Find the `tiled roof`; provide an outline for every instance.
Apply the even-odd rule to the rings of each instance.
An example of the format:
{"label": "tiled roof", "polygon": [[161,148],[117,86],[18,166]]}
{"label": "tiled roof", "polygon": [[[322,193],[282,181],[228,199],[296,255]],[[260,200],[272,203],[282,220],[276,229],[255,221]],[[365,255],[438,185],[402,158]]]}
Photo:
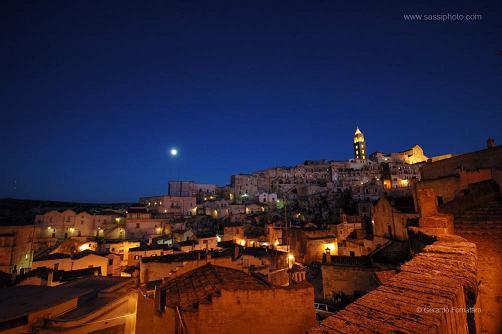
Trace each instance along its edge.
{"label": "tiled roof", "polygon": [[213,296],[219,296],[222,290],[262,290],[273,288],[263,280],[245,273],[239,270],[208,264],[203,266],[193,270],[169,281],[162,287],[166,293],[166,302],[167,306],[179,306],[183,308],[190,308],[195,307],[200,303],[210,303]]}

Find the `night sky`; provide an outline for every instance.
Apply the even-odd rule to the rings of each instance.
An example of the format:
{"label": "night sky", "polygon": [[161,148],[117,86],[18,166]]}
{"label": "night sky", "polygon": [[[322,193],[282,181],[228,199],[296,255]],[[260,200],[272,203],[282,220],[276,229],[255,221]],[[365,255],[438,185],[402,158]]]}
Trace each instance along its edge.
{"label": "night sky", "polygon": [[[1,132],[0,197],[81,201],[134,201],[140,196],[166,193],[168,179],[186,179],[223,185],[229,183],[231,174],[250,172],[272,166],[293,165],[308,159],[347,159],[352,157],[352,136],[357,125],[364,132],[369,151],[401,151],[418,142],[429,156],[483,149],[489,134],[502,143],[502,57],[496,54],[502,49],[502,1],[476,1],[471,3],[434,1],[406,4],[402,1],[281,1],[274,4],[270,1],[178,1],[47,1],[1,1],[0,6],[0,88]],[[412,22],[403,20],[403,14],[449,14],[482,14],[482,21]],[[178,147],[180,154],[175,160],[168,155],[170,147]]]}

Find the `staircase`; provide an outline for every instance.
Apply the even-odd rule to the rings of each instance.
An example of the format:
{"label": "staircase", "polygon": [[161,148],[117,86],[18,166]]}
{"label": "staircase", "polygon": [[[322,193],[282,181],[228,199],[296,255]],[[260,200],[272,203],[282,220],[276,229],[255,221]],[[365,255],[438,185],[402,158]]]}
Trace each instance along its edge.
{"label": "staircase", "polygon": [[484,206],[467,210],[462,213],[455,215],[454,225],[456,234],[474,234],[495,233],[497,234],[502,233],[502,203],[496,201],[485,204]]}
{"label": "staircase", "polygon": [[481,318],[481,328],[480,333],[502,333],[502,322],[500,316],[502,313],[502,203],[499,201],[490,201],[483,205],[473,208],[468,209],[460,213],[455,214],[454,227],[456,234],[476,244],[478,259],[478,274],[480,293],[478,303],[482,311]]}

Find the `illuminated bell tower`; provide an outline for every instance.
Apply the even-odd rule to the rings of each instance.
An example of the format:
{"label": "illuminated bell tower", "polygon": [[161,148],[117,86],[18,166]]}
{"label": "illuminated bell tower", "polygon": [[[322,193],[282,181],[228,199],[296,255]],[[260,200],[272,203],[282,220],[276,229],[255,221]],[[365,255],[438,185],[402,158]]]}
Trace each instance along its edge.
{"label": "illuminated bell tower", "polygon": [[356,159],[360,159],[365,160],[366,158],[366,148],[364,136],[363,134],[358,127],[357,128],[354,135],[354,158]]}

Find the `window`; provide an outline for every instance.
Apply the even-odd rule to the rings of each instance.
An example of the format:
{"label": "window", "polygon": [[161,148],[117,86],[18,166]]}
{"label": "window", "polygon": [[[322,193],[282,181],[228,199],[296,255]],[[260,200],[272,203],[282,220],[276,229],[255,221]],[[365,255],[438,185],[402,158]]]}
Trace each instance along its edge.
{"label": "window", "polygon": [[55,271],[59,270],[59,263],[55,263],[54,265],[54,269]]}
{"label": "window", "polygon": [[136,223],[136,228],[139,229],[140,228],[140,224],[138,223]]}
{"label": "window", "polygon": [[108,260],[108,265],[111,265],[109,266],[113,265],[113,259],[111,258],[109,259]]}

